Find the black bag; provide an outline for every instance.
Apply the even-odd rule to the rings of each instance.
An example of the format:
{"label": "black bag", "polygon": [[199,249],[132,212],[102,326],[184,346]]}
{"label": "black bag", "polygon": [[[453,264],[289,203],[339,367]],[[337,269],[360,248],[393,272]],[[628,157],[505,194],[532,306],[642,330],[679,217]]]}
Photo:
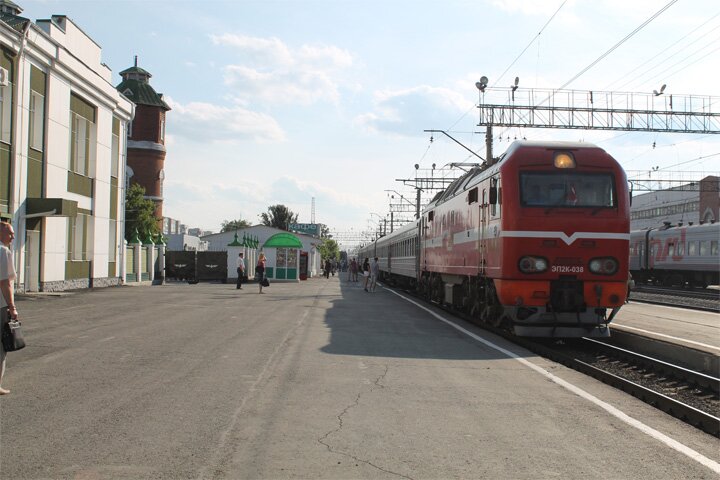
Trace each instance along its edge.
{"label": "black bag", "polygon": [[21,322],[17,320],[13,320],[9,319],[9,315],[7,313],[7,308],[4,308],[2,314],[1,339],[4,351],[9,352],[20,350],[26,346],[21,329]]}
{"label": "black bag", "polygon": [[264,287],[268,287],[270,284],[267,278],[263,278],[262,282],[262,286]]}

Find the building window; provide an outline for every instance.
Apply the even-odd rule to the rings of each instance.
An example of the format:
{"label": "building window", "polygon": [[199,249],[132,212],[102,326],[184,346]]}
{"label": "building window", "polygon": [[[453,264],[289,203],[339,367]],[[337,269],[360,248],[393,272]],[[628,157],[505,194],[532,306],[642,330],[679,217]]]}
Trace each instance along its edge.
{"label": "building window", "polygon": [[132,136],[133,125],[133,121],[129,121],[131,122],[128,122],[127,133],[127,138],[131,138]]}
{"label": "building window", "polygon": [[109,248],[108,253],[109,257],[108,262],[115,262],[117,255],[117,224],[115,220],[111,219],[109,223]]}
{"label": "building window", "polygon": [[67,259],[71,261],[83,261],[87,259],[86,247],[87,243],[86,239],[87,235],[89,215],[79,213],[74,217],[68,217],[68,244]]}
{"label": "building window", "polygon": [[111,145],[111,177],[118,177],[119,166],[120,162],[120,120],[116,118],[113,118],[112,134]]}
{"label": "building window", "polygon": [[163,117],[160,122],[160,141],[163,142],[164,142],[165,138],[165,120]]}
{"label": "building window", "polygon": [[29,136],[30,148],[39,151],[43,151],[44,116],[44,96],[35,91],[31,91],[30,96],[30,108],[29,131]]}
{"label": "building window", "polygon": [[9,144],[11,143],[11,123],[12,101],[12,85],[9,81],[6,85],[0,86],[0,141]]}
{"label": "building window", "polygon": [[95,141],[96,136],[95,127],[95,107],[73,94],[71,94],[70,115],[70,163],[69,168],[71,171],[84,176],[90,176],[90,167],[93,163],[95,158]]}

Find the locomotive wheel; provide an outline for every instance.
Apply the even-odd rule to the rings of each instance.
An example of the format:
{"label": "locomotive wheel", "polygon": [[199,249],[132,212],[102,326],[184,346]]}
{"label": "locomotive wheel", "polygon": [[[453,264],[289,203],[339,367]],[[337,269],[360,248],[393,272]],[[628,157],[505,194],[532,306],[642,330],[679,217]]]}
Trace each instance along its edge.
{"label": "locomotive wheel", "polygon": [[419,280],[417,290],[421,297],[428,299],[430,298],[429,280],[427,275],[423,274]]}
{"label": "locomotive wheel", "polygon": [[480,313],[482,307],[480,299],[480,291],[476,279],[473,278],[468,281],[467,308],[468,314],[472,317],[479,317]]}
{"label": "locomotive wheel", "polygon": [[438,303],[442,304],[444,300],[444,285],[441,276],[437,275],[433,279],[431,285],[432,285],[431,294],[431,300],[435,301]]}

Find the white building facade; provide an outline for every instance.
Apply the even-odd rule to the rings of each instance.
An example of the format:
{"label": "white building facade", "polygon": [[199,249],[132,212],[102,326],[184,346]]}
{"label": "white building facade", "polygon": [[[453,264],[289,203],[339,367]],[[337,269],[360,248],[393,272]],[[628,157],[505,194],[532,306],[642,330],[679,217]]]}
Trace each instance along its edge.
{"label": "white building facade", "polygon": [[716,176],[707,176],[697,182],[690,183],[670,189],[654,191],[633,196],[630,215],[631,219],[631,230],[638,230],[661,227],[665,224],[675,225],[707,223],[712,223],[720,220],[720,179]]}
{"label": "white building facade", "polygon": [[101,48],[67,17],[54,15],[50,19],[33,22],[20,16],[21,8],[7,0],[0,0],[0,81],[0,112],[0,215],[11,221],[17,233],[13,247],[18,275],[17,288],[22,291],[50,291],[116,285],[122,282],[125,254],[123,228],[125,188],[122,180],[125,175],[126,127],[133,115],[133,104],[118,92],[112,84],[112,71],[101,61]]}

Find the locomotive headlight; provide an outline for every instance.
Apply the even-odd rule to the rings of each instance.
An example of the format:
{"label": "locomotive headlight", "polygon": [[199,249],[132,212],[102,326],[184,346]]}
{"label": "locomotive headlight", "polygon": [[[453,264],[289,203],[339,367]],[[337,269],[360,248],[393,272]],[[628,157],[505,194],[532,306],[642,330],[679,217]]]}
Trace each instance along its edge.
{"label": "locomotive headlight", "polygon": [[540,273],[546,271],[548,267],[548,263],[546,259],[541,257],[525,256],[520,258],[518,265],[519,270],[524,273]]}
{"label": "locomotive headlight", "polygon": [[575,168],[576,164],[573,155],[569,152],[556,152],[554,155],[554,166],[557,168]]}
{"label": "locomotive headlight", "polygon": [[618,269],[618,264],[617,260],[611,257],[598,257],[590,260],[589,264],[589,268],[592,273],[600,274],[605,275],[612,275],[616,273]]}

